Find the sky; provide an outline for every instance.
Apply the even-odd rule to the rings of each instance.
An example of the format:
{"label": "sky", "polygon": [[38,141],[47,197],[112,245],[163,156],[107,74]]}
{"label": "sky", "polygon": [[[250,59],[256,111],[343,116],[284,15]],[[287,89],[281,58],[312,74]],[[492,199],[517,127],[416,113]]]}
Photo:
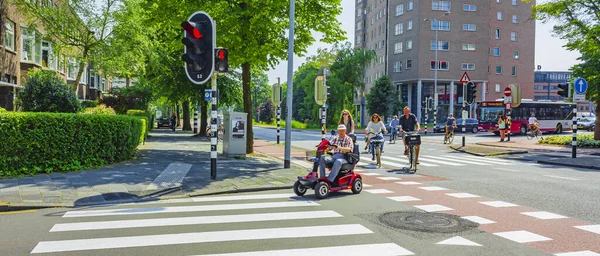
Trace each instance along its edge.
{"label": "sky", "polygon": [[[555,22],[549,22],[545,24],[537,20],[536,27],[535,66],[542,65],[542,71],[566,71],[575,64],[580,62],[576,59],[581,55],[577,52],[572,52],[567,50],[562,46],[567,42],[552,34],[552,28]],[[341,23],[341,27],[346,33],[347,41],[353,42],[354,34],[354,14],[355,10],[354,3],[355,0],[342,0],[341,5],[343,11],[337,18]],[[280,77],[282,83],[287,81],[287,74],[288,64],[287,60],[283,60],[273,69],[267,72],[267,73],[272,84],[277,82],[277,77]],[[318,48],[329,48],[331,45],[319,42],[317,42],[307,49],[307,53],[305,57],[301,57],[295,56],[293,62],[295,71],[305,62],[306,56],[311,56],[316,54]],[[313,33],[317,40],[321,37],[319,33]],[[550,1],[548,0],[537,0],[538,4]]]}

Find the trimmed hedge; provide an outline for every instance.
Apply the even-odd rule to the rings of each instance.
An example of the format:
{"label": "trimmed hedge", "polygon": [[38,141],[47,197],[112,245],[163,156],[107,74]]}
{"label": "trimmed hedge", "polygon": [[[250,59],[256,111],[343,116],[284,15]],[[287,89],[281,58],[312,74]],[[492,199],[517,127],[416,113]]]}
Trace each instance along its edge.
{"label": "trimmed hedge", "polygon": [[0,113],[5,112],[9,112],[7,110],[1,107],[0,108]]}
{"label": "trimmed hedge", "polygon": [[151,123],[149,122],[150,118],[149,119],[148,113],[142,110],[127,110],[126,115],[130,116],[134,116],[139,118],[142,120],[143,124],[143,130],[142,135],[143,135],[140,139],[140,143],[144,143],[146,138],[148,137],[148,133],[150,129]]}
{"label": "trimmed hedge", "polygon": [[[542,144],[565,145],[570,146],[572,143],[572,136],[568,135],[569,136],[549,136],[539,140],[538,143]],[[577,143],[578,147],[591,148],[600,148],[600,141],[595,141],[592,134],[582,134],[577,136]]]}
{"label": "trimmed hedge", "polygon": [[0,176],[12,176],[33,175],[37,173],[47,173],[59,171],[75,171],[94,168],[104,165],[129,159],[133,157],[142,134],[142,122],[137,118],[126,116],[68,114],[64,113],[9,113],[0,113],[0,137],[2,141],[0,145]]}
{"label": "trimmed hedge", "polygon": [[97,114],[112,115],[116,115],[115,110],[109,107],[105,107],[107,106],[103,104],[101,104],[95,107],[87,108],[86,108],[81,111],[80,110],[80,114]]}

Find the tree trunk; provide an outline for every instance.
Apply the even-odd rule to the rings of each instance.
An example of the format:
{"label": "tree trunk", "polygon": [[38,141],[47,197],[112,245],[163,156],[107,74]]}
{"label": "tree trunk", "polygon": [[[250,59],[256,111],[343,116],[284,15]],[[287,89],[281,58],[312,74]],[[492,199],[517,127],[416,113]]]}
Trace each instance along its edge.
{"label": "tree trunk", "polygon": [[79,98],[78,90],[79,86],[79,81],[81,80],[83,71],[84,69],[84,64],[82,61],[79,65],[79,67],[76,78],[72,86],[73,89],[77,97]]}
{"label": "tree trunk", "polygon": [[200,123],[200,128],[199,135],[202,137],[206,136],[206,129],[208,124],[207,120],[208,116],[208,102],[202,99],[201,104]]}
{"label": "tree trunk", "polygon": [[246,137],[247,138],[246,153],[249,154],[253,153],[253,131],[252,127],[253,113],[251,91],[251,69],[250,71],[251,66],[250,63],[244,63],[242,66],[242,73],[243,95],[243,100],[244,110],[247,114],[247,119],[246,128],[247,132]]}
{"label": "tree trunk", "polygon": [[128,77],[126,77],[126,87],[128,88],[130,85],[130,78]]}
{"label": "tree trunk", "polygon": [[189,100],[187,100],[183,102],[183,128],[181,128],[185,131],[191,131],[192,129],[190,121],[190,104]]}
{"label": "tree trunk", "polygon": [[596,117],[594,133],[594,139],[596,140],[600,140],[600,130],[599,125],[600,127],[600,121],[598,118],[599,115],[600,117],[600,108],[597,107],[600,106],[600,95],[598,95],[596,101],[596,110],[595,108]]}
{"label": "tree trunk", "polygon": [[176,108],[176,124],[178,128],[181,124],[180,107],[179,103],[177,101]]}

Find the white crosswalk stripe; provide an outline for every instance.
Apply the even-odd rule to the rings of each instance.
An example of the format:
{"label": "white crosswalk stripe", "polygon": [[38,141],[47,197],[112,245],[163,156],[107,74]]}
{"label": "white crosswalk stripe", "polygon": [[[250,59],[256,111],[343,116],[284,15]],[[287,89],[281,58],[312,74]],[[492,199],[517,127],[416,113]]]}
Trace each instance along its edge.
{"label": "white crosswalk stripe", "polygon": [[471,160],[466,160],[451,158],[447,157],[431,156],[426,156],[430,158],[438,159],[446,161],[452,161],[460,163],[472,164],[477,165],[490,165],[492,164],[484,163],[475,162]]}
{"label": "white crosswalk stripe", "polygon": [[[362,225],[355,223],[333,210],[318,210],[321,204],[289,194],[253,194],[230,196],[201,197],[188,201],[179,201],[185,206],[172,206],[172,202],[168,202],[166,206],[156,204],[128,205],[112,206],[108,209],[96,208],[92,209],[67,211],[60,220],[66,222],[56,223],[49,231],[52,235],[64,234],[59,239],[50,239],[38,243],[30,254],[56,253],[63,254],[70,252],[80,253],[84,252],[98,254],[104,253],[130,255],[137,254],[130,251],[139,248],[160,246],[197,245],[200,249],[193,254],[217,256],[238,256],[279,255],[283,256],[316,255],[332,255],[344,250],[346,255],[377,255],[384,256],[415,254],[397,244],[386,241],[375,241],[366,237],[371,243],[348,245],[344,241],[344,236],[373,236],[373,231]],[[284,238],[301,240],[311,237],[327,237],[322,245],[309,244],[303,249],[281,247]],[[246,247],[220,246],[216,247],[211,243],[245,244],[251,241],[259,241],[246,252],[240,252],[239,248]],[[152,217],[148,218],[146,214],[161,214],[160,218]],[[278,250],[273,250],[272,244],[279,244]],[[327,220],[326,225],[314,221]],[[178,226],[185,232],[175,231]],[[76,219],[80,222],[67,222]],[[269,202],[259,201],[252,200],[269,200]],[[202,248],[209,250],[203,253]],[[296,221],[291,224],[286,223],[290,221]],[[251,211],[246,213],[238,211]]]}
{"label": "white crosswalk stripe", "polygon": [[[467,166],[469,165],[486,166],[502,165],[503,166],[514,165],[514,163],[506,160],[494,158],[486,158],[473,156],[459,155],[447,155],[443,156],[435,155],[426,155],[424,154],[419,156],[420,166],[427,167],[450,166]],[[407,158],[403,156],[396,157],[386,156],[381,156],[383,166],[390,168],[407,168],[409,162]],[[376,163],[370,159],[365,160],[370,163]]]}
{"label": "white crosswalk stripe", "polygon": [[[399,165],[394,163],[389,162],[389,161],[405,163],[405,165],[400,166],[403,167],[408,167],[408,163],[409,163],[408,159],[405,157],[392,157],[382,156],[382,159],[390,160],[388,161],[382,161],[382,165],[383,164],[389,163],[390,165],[394,164],[395,165]],[[439,165],[434,164],[424,163],[419,159],[419,161],[421,166],[434,167]]]}

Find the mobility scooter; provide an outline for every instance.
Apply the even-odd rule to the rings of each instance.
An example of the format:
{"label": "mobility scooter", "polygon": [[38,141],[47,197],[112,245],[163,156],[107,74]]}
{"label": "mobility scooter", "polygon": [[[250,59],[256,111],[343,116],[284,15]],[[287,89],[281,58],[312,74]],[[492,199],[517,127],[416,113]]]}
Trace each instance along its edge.
{"label": "mobility scooter", "polygon": [[[296,195],[303,196],[309,188],[314,190],[315,194],[318,199],[324,199],[332,192],[337,192],[343,190],[351,189],[354,194],[359,194],[362,190],[363,187],[361,175],[354,173],[354,169],[360,158],[359,147],[356,141],[356,136],[352,134],[347,135],[354,140],[354,146],[353,153],[346,153],[346,158],[349,162],[342,165],[339,173],[333,182],[331,182],[325,177],[318,177],[318,168],[314,168],[312,172],[305,176],[300,176],[294,185],[294,191]],[[318,150],[317,156],[320,157],[319,152],[326,150],[329,145],[329,141],[324,140],[317,146]],[[316,165],[318,165],[318,158],[312,158]],[[331,168],[333,164],[328,164],[327,168]]]}

